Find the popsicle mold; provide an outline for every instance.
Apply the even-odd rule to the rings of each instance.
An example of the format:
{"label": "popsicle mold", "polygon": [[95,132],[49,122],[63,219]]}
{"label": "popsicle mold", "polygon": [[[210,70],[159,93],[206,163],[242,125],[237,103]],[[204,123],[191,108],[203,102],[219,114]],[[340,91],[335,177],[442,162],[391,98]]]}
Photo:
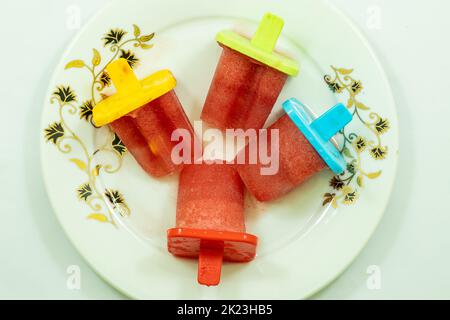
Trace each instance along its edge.
{"label": "popsicle mold", "polygon": [[289,75],[297,75],[299,70],[298,63],[274,51],[275,46],[284,24],[282,19],[268,12],[264,17],[252,39],[247,38],[235,32],[227,30],[218,33],[216,39],[223,50],[202,110],[201,119],[211,126],[223,130],[229,129],[258,130],[264,126],[287,80]]}
{"label": "popsicle mold", "polygon": [[[195,157],[195,147],[199,142],[196,137],[192,127],[174,90],[177,81],[168,70],[160,71],[142,80],[138,80],[128,63],[125,59],[120,59],[106,66],[107,71],[117,90],[116,94],[105,99],[95,106],[93,113],[93,121],[98,126],[109,125],[118,136],[143,169],[153,177],[162,177],[181,169],[184,163],[173,157],[172,151],[182,144],[187,147],[183,154],[184,160],[188,157],[193,161]],[[183,141],[174,141],[173,136],[177,129],[189,133],[190,139],[183,137],[179,139]]]}
{"label": "popsicle mold", "polygon": [[[337,175],[346,169],[346,164],[344,159],[330,139],[352,119],[351,113],[341,103],[336,106],[317,119],[308,108],[295,99],[291,99],[284,104],[285,114],[269,127],[266,135],[260,134],[256,139],[263,139],[268,144],[277,143],[278,147],[274,152],[278,154],[279,165],[277,170],[271,174],[266,175],[262,173],[263,164],[259,160],[255,163],[236,164],[236,169],[248,190],[257,200],[264,202],[276,200],[292,191],[298,186],[329,166]],[[249,160],[251,142],[237,156]],[[261,145],[258,140],[256,145]]]}
{"label": "popsicle mold", "polygon": [[168,249],[173,255],[184,258],[198,258],[198,283],[209,286],[218,285],[220,281],[222,261],[235,262],[248,262],[254,259],[258,240],[256,236],[249,234],[245,232],[244,205],[244,186],[233,166],[225,164],[200,164],[185,166],[180,174],[177,210],[177,223],[176,228],[168,230]]}

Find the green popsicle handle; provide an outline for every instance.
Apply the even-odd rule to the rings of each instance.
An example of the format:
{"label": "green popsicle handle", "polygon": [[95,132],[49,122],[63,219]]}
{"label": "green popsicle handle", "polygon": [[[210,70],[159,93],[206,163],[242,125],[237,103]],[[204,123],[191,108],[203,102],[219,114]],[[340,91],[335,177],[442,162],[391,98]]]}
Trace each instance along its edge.
{"label": "green popsicle handle", "polygon": [[270,13],[267,13],[263,18],[260,23],[258,28],[251,41],[253,45],[267,52],[272,52],[274,49],[284,26],[284,22],[281,18]]}

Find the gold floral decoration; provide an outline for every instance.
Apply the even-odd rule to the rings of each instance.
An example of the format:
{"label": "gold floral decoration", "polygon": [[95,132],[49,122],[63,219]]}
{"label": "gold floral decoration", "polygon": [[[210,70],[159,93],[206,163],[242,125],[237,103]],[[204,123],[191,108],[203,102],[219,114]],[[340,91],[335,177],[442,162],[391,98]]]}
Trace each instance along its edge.
{"label": "gold floral decoration", "polygon": [[[127,60],[131,67],[135,67],[139,61],[137,55],[128,47],[132,44],[134,48],[149,49],[154,46],[148,42],[153,39],[155,34],[142,35],[139,26],[133,25],[133,37],[126,38],[128,32],[121,29],[110,29],[102,39],[104,47],[110,51],[110,57],[102,64],[103,59],[99,50],[92,48],[92,59],[89,64],[82,60],[73,60],[66,64],[65,69],[86,69],[91,76],[90,89],[90,97],[79,99],[70,85],[57,87],[50,99],[50,104],[57,104],[59,120],[49,125],[44,131],[44,137],[50,143],[54,144],[60,152],[70,156],[76,146],[82,149],[83,158],[70,158],[69,161],[86,175],[87,181],[76,189],[77,198],[86,204],[91,212],[86,218],[96,221],[116,225],[113,214],[109,208],[114,208],[122,217],[129,216],[131,212],[122,193],[118,190],[106,189],[102,190],[98,183],[97,178],[102,171],[109,174],[114,174],[120,170],[127,150],[120,138],[109,129],[107,142],[97,149],[90,152],[80,137],[69,125],[65,118],[67,114],[71,116],[78,116],[80,120],[86,121],[96,128],[92,120],[92,110],[98,102],[105,97],[102,91],[111,85],[111,80],[106,71],[106,66],[118,58],[123,58]],[[100,153],[110,154],[117,159],[116,166],[108,163],[97,163],[96,158]]]}
{"label": "gold floral decoration", "polygon": [[354,69],[337,68],[331,65],[334,75],[325,75],[324,79],[330,90],[337,94],[346,94],[347,98],[347,107],[353,114],[354,121],[360,121],[367,132],[353,133],[347,132],[346,128],[342,129],[339,134],[343,137],[344,143],[340,150],[348,164],[345,172],[339,176],[335,176],[331,179],[329,184],[333,191],[324,194],[323,206],[330,204],[336,209],[340,203],[346,205],[352,205],[359,199],[360,193],[360,189],[365,187],[366,180],[372,180],[381,176],[382,172],[381,170],[374,172],[367,172],[363,167],[362,154],[367,153],[374,159],[378,161],[384,160],[388,155],[388,147],[382,144],[382,136],[391,129],[389,120],[372,111],[371,108],[360,101],[358,95],[364,90],[362,81],[354,79],[352,76]]}

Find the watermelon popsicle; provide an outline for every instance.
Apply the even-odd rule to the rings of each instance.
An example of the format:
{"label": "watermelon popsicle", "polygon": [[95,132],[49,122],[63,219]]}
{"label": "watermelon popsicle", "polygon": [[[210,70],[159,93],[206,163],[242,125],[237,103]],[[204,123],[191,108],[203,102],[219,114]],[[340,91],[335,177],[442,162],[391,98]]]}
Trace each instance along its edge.
{"label": "watermelon popsicle", "polygon": [[147,173],[156,177],[162,177],[180,169],[180,164],[172,162],[172,148],[179,143],[171,140],[172,134],[177,129],[187,129],[191,136],[191,141],[182,141],[190,144],[191,158],[193,158],[194,146],[197,142],[192,127],[174,90],[177,82],[169,70],[162,70],[140,81],[136,77],[128,63],[125,59],[120,59],[107,66],[107,71],[117,90],[116,94],[107,98],[96,105],[93,111],[93,121],[98,126],[103,126],[109,124],[112,129],[119,137],[136,160]]}
{"label": "watermelon popsicle", "polygon": [[220,281],[222,261],[239,262],[248,262],[255,258],[257,242],[256,236],[245,233],[244,210],[244,186],[239,176],[231,164],[198,164],[185,166],[180,175],[177,205],[177,217],[176,228],[168,231],[168,251],[178,257],[199,259],[198,272],[198,283],[209,286],[218,285]]}
{"label": "watermelon popsicle", "polygon": [[223,51],[219,62],[202,111],[201,119],[212,126],[221,129],[237,128],[245,130],[250,129],[259,129],[263,127],[288,77],[297,75],[299,71],[298,63],[273,51],[283,28],[284,23],[282,19],[268,12],[263,18],[256,33],[251,40],[232,31],[221,31],[216,38]]}
{"label": "watermelon popsicle", "polygon": [[[319,118],[315,120],[308,108],[296,99],[291,99],[282,104],[286,114],[267,129],[268,143],[272,143],[271,138],[273,134],[273,130],[277,130],[279,137],[279,171],[272,175],[264,175],[261,170],[263,166],[259,160],[257,164],[240,164],[236,166],[238,172],[250,193],[258,200],[263,202],[275,200],[290,192],[302,183],[319,172],[328,167],[336,174],[341,174],[346,168],[346,162],[330,139],[352,120],[352,115],[343,104],[338,104],[332,108]],[[239,156],[248,158],[251,144],[249,143]]]}

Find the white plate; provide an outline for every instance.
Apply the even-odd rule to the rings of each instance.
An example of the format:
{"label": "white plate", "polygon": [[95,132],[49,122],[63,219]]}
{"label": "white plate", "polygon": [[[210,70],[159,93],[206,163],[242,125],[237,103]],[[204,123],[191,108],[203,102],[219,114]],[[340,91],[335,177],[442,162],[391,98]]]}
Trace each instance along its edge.
{"label": "white plate", "polygon": [[[341,273],[359,253],[373,232],[382,215],[388,200],[395,175],[398,148],[396,112],[388,82],[378,61],[367,43],[343,15],[324,2],[315,0],[269,1],[245,0],[212,1],[208,0],[191,0],[141,1],[114,2],[101,12],[78,36],[70,46],[56,69],[43,110],[41,147],[43,172],[49,196],[62,226],[77,249],[101,276],[119,290],[133,298],[214,299],[305,298],[321,289]],[[176,176],[157,181],[147,176],[128,153],[120,154],[120,146],[108,129],[97,130],[90,124],[85,102],[100,97],[99,84],[93,86],[92,69],[95,75],[115,56],[132,52],[140,60],[135,68],[139,78],[164,67],[171,69],[179,81],[176,90],[191,120],[197,120],[218,60],[220,49],[213,38],[220,29],[231,28],[250,34],[255,30],[257,21],[269,10],[285,18],[286,26],[278,49],[302,61],[300,76],[289,81],[281,95],[270,121],[281,114],[281,101],[294,96],[308,104],[319,114],[339,100],[358,112],[345,133],[348,139],[366,144],[358,153],[356,143],[348,142],[344,153],[349,161],[355,160],[354,166],[340,180],[348,180],[342,189],[340,181],[333,179],[336,190],[330,186],[331,172],[323,172],[280,201],[264,205],[247,200],[247,230],[260,237],[257,260],[248,264],[225,264],[221,286],[214,288],[200,287],[196,281],[196,261],[175,259],[166,252],[166,230],[175,224]],[[104,36],[113,30],[121,29],[127,32],[121,37],[111,33],[120,43],[104,45]],[[135,47],[135,39],[154,32],[154,39],[141,38],[150,48]],[[342,147],[344,140],[342,134],[337,138]],[[119,201],[114,204],[110,202],[111,195]],[[112,88],[108,87],[101,92],[111,92]],[[70,92],[60,91],[70,87]]]}

